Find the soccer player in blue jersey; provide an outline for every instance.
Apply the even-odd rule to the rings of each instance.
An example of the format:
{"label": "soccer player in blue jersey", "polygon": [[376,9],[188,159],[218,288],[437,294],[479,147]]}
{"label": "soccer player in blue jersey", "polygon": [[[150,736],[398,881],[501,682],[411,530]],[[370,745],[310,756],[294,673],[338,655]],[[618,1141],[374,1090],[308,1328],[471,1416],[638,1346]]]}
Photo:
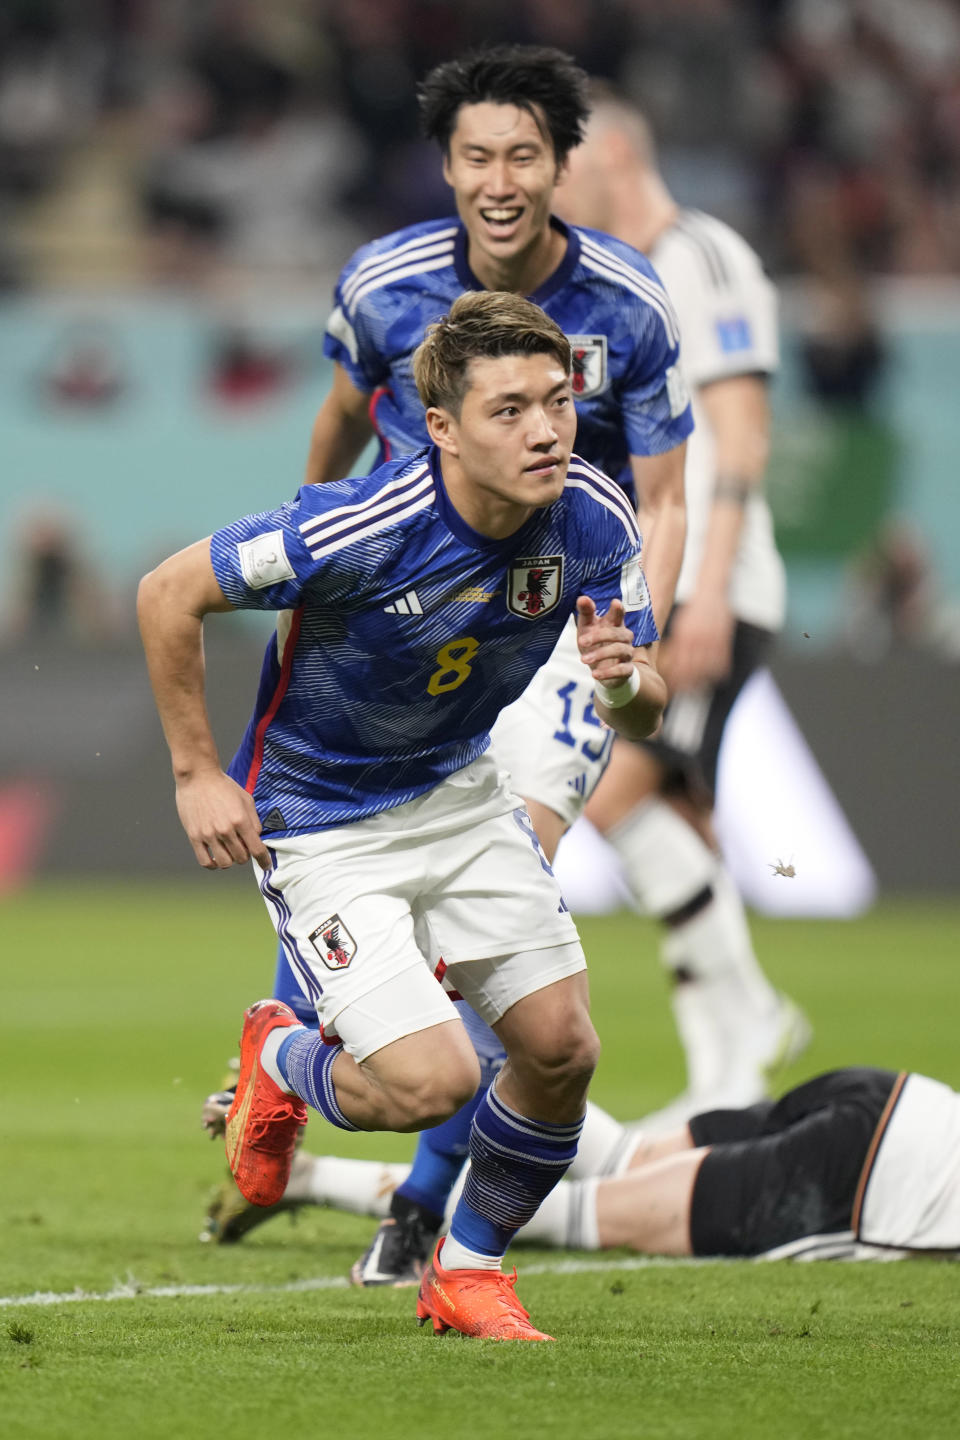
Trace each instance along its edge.
{"label": "soccer player in blue jersey", "polygon": [[[553,197],[587,117],[587,77],[566,55],[539,46],[502,46],[437,66],[419,90],[424,132],[439,144],[459,215],[410,227],[363,246],[343,268],[324,346],[334,362],[334,383],[315,421],[306,476],[312,482],[336,481],[348,471],[371,436],[377,435],[382,459],[410,453],[428,439],[410,360],[426,326],[464,292],[501,289],[528,295],[549,313],[571,340],[579,451],[637,495],[653,609],[662,622],[670,608],[684,539],[683,455],[692,420],[679,368],[675,312],[648,261],[632,247],[599,232],[565,225],[550,214]],[[548,858],[589,797],[609,757],[612,736],[601,728],[579,660],[572,625],[528,689],[497,723],[494,741],[499,761],[514,774]],[[435,1228],[466,1148],[470,1110],[421,1138],[413,1176],[396,1196],[394,1224],[374,1246],[376,1265],[355,1267],[355,1278],[380,1284],[408,1270],[407,1241],[411,1239],[414,1265],[425,1244],[415,1236]],[[281,952],[275,993],[307,1017],[313,1009]],[[495,1055],[492,1037],[470,1021],[484,1057]],[[497,1062],[490,1057],[483,1074],[487,1082]]]}
{"label": "soccer player in blue jersey", "polygon": [[[593,229],[566,226],[550,213],[556,188],[565,178],[569,153],[580,141],[588,111],[588,77],[564,53],[537,46],[500,46],[436,66],[419,90],[424,133],[438,143],[459,214],[449,219],[414,225],[365,245],[348,261],[340,277],[324,346],[334,365],[334,382],[314,424],[306,477],[315,484],[342,478],[374,435],[383,459],[411,453],[428,440],[410,359],[426,327],[462,293],[498,288],[528,295],[553,317],[571,340],[579,452],[636,494],[644,542],[645,566],[656,615],[663,623],[671,604],[684,541],[684,450],[693,423],[679,366],[674,310],[647,259],[632,247]],[[571,626],[525,692],[495,724],[494,749],[523,796],[548,859],[588,799],[608,761],[613,736],[600,726]],[[363,1283],[385,1283],[415,1276],[465,1153],[471,1123],[469,1106],[461,1116],[420,1136],[413,1174],[396,1195],[391,1221],[370,1248],[376,1264],[354,1266],[354,1278]],[[281,949],[274,993],[308,1020],[314,1011]],[[484,1089],[502,1058],[492,1034],[467,1014],[483,1063]],[[591,1109],[585,1142],[592,1172],[615,1139]],[[236,1192],[218,1195],[210,1233],[227,1239],[238,1213]],[[222,1124],[223,1104],[211,1096],[210,1123]]]}
{"label": "soccer player in blue jersey", "polygon": [[315,483],[342,477],[374,434],[383,460],[422,446],[427,436],[410,360],[426,328],[464,291],[487,289],[523,293],[550,314],[572,342],[579,450],[597,466],[636,492],[654,611],[665,621],[680,565],[685,531],[683,452],[693,422],[678,362],[678,331],[675,313],[654,270],[640,251],[606,234],[565,224],[551,214],[554,191],[564,181],[570,151],[581,141],[588,112],[588,77],[565,54],[548,48],[507,44],[436,66],[418,90],[423,131],[441,147],[445,177],[452,188],[458,216],[411,226],[360,247],[341,272],[325,340],[325,352],[334,362],[334,383],[315,420],[305,479]]}
{"label": "soccer player in blue jersey", "polygon": [[[474,1093],[481,1073],[473,1048],[436,971],[496,1030],[508,1059],[472,1117],[469,1177],[449,1228],[422,1280],[416,1312],[436,1328],[501,1339],[541,1340],[499,1266],[510,1240],[566,1171],[575,1154],[598,1043],[589,1019],[583,950],[527,814],[486,750],[495,715],[522,692],[573,614],[598,713],[617,732],[639,739],[656,729],[667,697],[653,660],[657,632],[640,561],[641,539],[633,509],[615,483],[571,453],[576,428],[569,341],[549,318],[521,296],[464,294],[428,333],[413,361],[432,446],[362,478],[302,487],[295,501],[232,524],[166,561],[140,583],[139,612],[151,678],[173,760],[179,814],[201,865],[215,869],[255,859],[267,908],[322,1022],[318,1035],[280,1001],[260,1001],[245,1013],[237,1091],[226,1124],[228,1162],[240,1189],[251,1202],[269,1206],[282,1198],[308,1102],[338,1128],[416,1130],[445,1120]],[[228,773],[221,770],[205,710],[202,649],[203,617],[233,607],[280,611],[276,635],[268,645],[254,715]]]}

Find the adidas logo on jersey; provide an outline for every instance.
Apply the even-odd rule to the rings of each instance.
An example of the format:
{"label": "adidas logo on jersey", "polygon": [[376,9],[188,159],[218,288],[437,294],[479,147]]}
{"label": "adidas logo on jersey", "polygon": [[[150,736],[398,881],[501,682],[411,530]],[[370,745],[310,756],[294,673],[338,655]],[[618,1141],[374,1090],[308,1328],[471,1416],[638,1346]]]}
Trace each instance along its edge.
{"label": "adidas logo on jersey", "polygon": [[394,602],[383,607],[385,613],[403,615],[423,615],[423,610],[415,590],[410,590]]}

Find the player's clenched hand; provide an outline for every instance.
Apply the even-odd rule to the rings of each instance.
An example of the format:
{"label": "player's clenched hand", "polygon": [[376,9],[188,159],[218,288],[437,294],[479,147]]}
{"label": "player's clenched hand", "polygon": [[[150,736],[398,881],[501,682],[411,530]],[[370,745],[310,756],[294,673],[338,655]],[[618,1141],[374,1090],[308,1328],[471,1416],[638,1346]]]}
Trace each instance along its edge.
{"label": "player's clenched hand", "polygon": [[577,601],[577,643],[581,658],[590,669],[594,681],[608,684],[627,679],[634,669],[634,639],[624,622],[625,611],[622,601],[614,599],[605,615],[598,614],[594,601],[589,596],[580,596]]}
{"label": "player's clenched hand", "polygon": [[259,818],[251,796],[220,769],[209,769],[178,781],[176,794],[177,810],[199,864],[204,868],[213,869],[227,868],[234,864],[245,864],[251,857],[265,870],[270,868],[270,856],[261,838]]}

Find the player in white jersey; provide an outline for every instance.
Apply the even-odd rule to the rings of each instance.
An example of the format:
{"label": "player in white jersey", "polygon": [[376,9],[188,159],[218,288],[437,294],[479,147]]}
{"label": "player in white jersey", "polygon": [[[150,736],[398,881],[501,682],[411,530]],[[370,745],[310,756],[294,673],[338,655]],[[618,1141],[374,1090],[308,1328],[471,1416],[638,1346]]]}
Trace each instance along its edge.
{"label": "player in white jersey", "polygon": [[946,1084],[925,1075],[852,1066],[818,1075],[774,1101],[697,1115],[675,1133],[642,1140],[621,1177],[568,1184],[555,1201],[552,1195],[524,1237],[592,1249],[626,1246],[648,1253],[815,1259],[891,1259],[913,1253],[960,1252],[960,1096]]}
{"label": "player in white jersey", "polygon": [[[574,1178],[574,1169],[546,1198],[536,1216],[517,1234],[517,1242],[590,1250],[625,1247],[649,1254],[803,1259],[890,1260],[916,1253],[960,1255],[960,1095],[944,1083],[921,1074],[852,1066],[821,1074],[774,1100],[743,1108],[702,1113],[674,1132],[652,1135],[621,1130],[612,1164],[585,1178]],[[389,1192],[406,1178],[408,1166],[330,1157],[303,1157],[293,1188],[299,1202],[377,1216],[385,1213]],[[240,1238],[246,1219],[239,1212],[223,1219],[231,1238]]]}
{"label": "player in white jersey", "polygon": [[[440,978],[459,990],[505,1045],[507,1061],[475,1109],[470,1141],[471,1170],[447,1234],[423,1277],[416,1309],[421,1323],[497,1339],[549,1340],[532,1326],[500,1264],[512,1234],[531,1217],[574,1159],[598,1045],[589,1017],[583,956],[569,915],[527,816],[485,750],[495,713],[520,694],[573,613],[598,712],[613,729],[640,740],[658,725],[667,694],[653,662],[657,634],[642,570],[636,517],[617,486],[571,454],[575,430],[569,341],[542,310],[514,294],[462,295],[418,347],[413,364],[433,446],[359,479],[303,487],[293,503],[234,522],[166,561],[142,581],[137,603],[152,683],[173,759],[179,813],[200,865],[211,869],[256,860],[264,900],[322,1025],[317,1035],[280,1001],[260,1001],[246,1012],[236,1093],[225,1126],[232,1175],[248,1200],[266,1206],[282,1199],[308,1102],[337,1128],[415,1131],[445,1120],[476,1092],[481,1067]],[[251,723],[227,774],[221,770],[205,706],[202,637],[204,615],[239,607],[279,611]]]}
{"label": "player in white jersey", "polygon": [[637,905],[664,924],[662,958],[673,980],[672,1000],[687,1067],[687,1091],[649,1123],[670,1126],[706,1106],[748,1104],[767,1093],[769,1072],[804,1046],[810,1029],[795,1005],[772,988],[756,960],[742,902],[720,854],[711,824],[717,761],[724,724],[743,683],[762,661],[783,621],[786,582],[763,489],[769,430],[768,382],[778,365],[777,296],[755,253],[728,225],[675,203],[658,170],[649,129],[634,108],[601,92],[583,145],[571,158],[571,176],[562,203],[573,220],[602,225],[648,253],[672,296],[681,329],[681,363],[693,400],[696,423],[686,458],[687,539],[673,613],[664,639],[663,668],[672,695],[659,736],[644,746],[615,744],[609,769],[587,808],[588,817],[617,849]]}

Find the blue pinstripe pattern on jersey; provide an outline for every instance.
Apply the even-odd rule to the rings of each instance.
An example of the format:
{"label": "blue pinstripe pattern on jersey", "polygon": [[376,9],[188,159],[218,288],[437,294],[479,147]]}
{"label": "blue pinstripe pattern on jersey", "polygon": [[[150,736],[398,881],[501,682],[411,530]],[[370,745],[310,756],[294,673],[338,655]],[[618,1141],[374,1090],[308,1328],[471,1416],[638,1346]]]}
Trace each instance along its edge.
{"label": "blue pinstripe pattern on jersey", "polygon": [[348,543],[369,527],[380,528],[381,521],[388,521],[409,505],[421,502],[432,503],[435,494],[432,477],[425,475],[416,482],[405,483],[403,487],[390,486],[388,491],[380,493],[362,507],[351,507],[356,512],[315,529],[304,537],[306,545],[313,551],[326,545],[335,548],[343,543]]}
{"label": "blue pinstripe pattern on jersey", "polygon": [[459,228],[455,225],[445,229],[419,236],[387,251],[376,254],[361,262],[343,286],[342,291],[343,303],[350,305],[360,288],[375,278],[389,284],[389,272],[406,267],[419,258],[432,259],[442,252],[452,255],[455,237]]}
{"label": "blue pinstripe pattern on jersey", "polygon": [[299,528],[301,533],[309,537],[308,543],[313,543],[315,531],[323,531],[325,539],[341,528],[359,519],[363,520],[371,509],[381,503],[388,503],[390,499],[410,492],[419,493],[433,484],[428,464],[423,464],[408,474],[403,474],[360,502],[325,510],[317,516],[301,524]]}
{"label": "blue pinstripe pattern on jersey", "polygon": [[578,459],[575,464],[572,460],[568,470],[567,483],[575,487],[593,493],[600,503],[620,517],[630,537],[640,543],[642,537],[636,516],[622,488],[591,466]]}
{"label": "blue pinstripe pattern on jersey", "polygon": [[334,553],[340,549],[372,536],[386,527],[394,525],[434,504],[435,494],[432,486],[424,495],[410,497],[402,497],[376,514],[365,517],[328,544],[319,544],[315,538],[310,543],[310,552],[314,559],[321,559]]}
{"label": "blue pinstripe pattern on jersey", "polygon": [[585,240],[582,253],[582,262],[586,267],[614,281],[646,301],[659,315],[664,325],[670,344],[674,346],[679,344],[679,326],[675,313],[664,289],[648,278],[629,268],[609,253]]}
{"label": "blue pinstripe pattern on jersey", "polygon": [[418,261],[398,268],[370,281],[357,292],[353,304],[354,313],[362,300],[373,291],[382,289],[401,280],[453,266],[453,248],[451,244],[447,253],[435,259]]}
{"label": "blue pinstripe pattern on jersey", "polygon": [[[608,383],[592,396],[577,401],[579,445],[594,463],[629,487],[629,454],[657,454],[678,444],[690,432],[690,415],[672,416],[665,382],[658,388],[655,376],[675,361],[669,303],[642,255],[606,236],[577,228],[570,229],[573,266],[561,265],[544,290],[542,306],[568,335],[603,334],[608,340]],[[397,457],[421,449],[428,441],[410,360],[428,325],[445,313],[467,284],[457,262],[465,234],[451,217],[398,231],[361,248],[344,267],[337,290],[336,309],[325,339],[325,354],[344,366],[353,383],[362,391],[378,391],[377,426],[381,441]],[[349,309],[350,319],[337,320],[337,312]]]}
{"label": "blue pinstripe pattern on jersey", "polygon": [[[263,734],[262,759],[253,796],[262,814],[277,806],[286,823],[276,837],[324,829],[406,804],[482,754],[497,712],[521,693],[535,669],[547,659],[577,595],[587,586],[601,608],[621,592],[621,568],[640,548],[639,534],[628,502],[615,484],[578,458],[561,502],[535,513],[514,540],[490,546],[455,533],[444,518],[438,473],[425,467],[437,457],[420,455],[388,465],[368,480],[346,480],[329,487],[305,487],[293,505],[236,522],[215,534],[210,545],[215,571],[229,601],[240,608],[280,609],[298,606],[300,629],[288,687],[265,728],[262,723],[276,691],[276,644],[270,645],[253,719],[230,772],[249,760],[251,734]],[[534,625],[511,614],[507,602],[510,566],[523,556],[565,554],[562,604]],[[247,585],[237,547],[250,537],[280,527],[286,532],[295,579],[256,589]],[[397,594],[415,587],[421,614],[396,613]],[[459,671],[447,654],[465,640],[471,641],[469,659]],[[644,610],[635,612],[637,644],[651,640]],[[429,680],[446,672],[454,683],[432,691]],[[331,529],[301,530],[332,515]],[[433,475],[433,488],[414,494]]]}

